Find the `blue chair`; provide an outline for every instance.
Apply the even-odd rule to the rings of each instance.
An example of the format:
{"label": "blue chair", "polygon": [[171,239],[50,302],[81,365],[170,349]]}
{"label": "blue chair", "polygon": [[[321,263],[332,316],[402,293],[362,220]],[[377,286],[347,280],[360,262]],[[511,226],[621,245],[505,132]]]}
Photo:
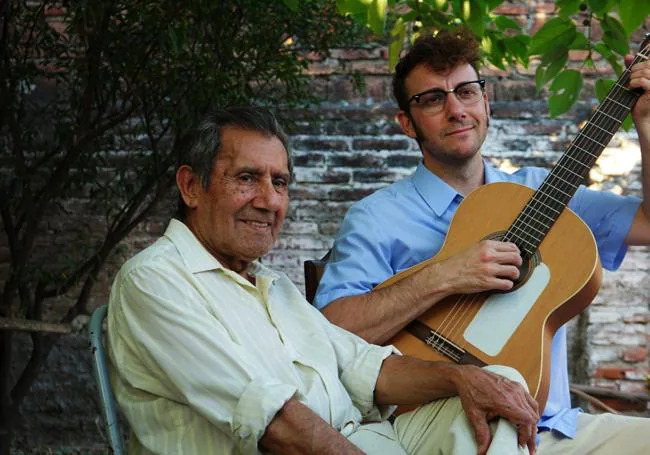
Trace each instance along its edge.
{"label": "blue chair", "polygon": [[89,334],[90,348],[93,359],[93,368],[98,389],[100,401],[102,408],[105,425],[110,446],[114,454],[121,455],[125,453],[121,436],[116,405],[111,389],[104,348],[102,329],[102,324],[107,314],[108,307],[106,304],[97,308],[92,314],[88,328]]}

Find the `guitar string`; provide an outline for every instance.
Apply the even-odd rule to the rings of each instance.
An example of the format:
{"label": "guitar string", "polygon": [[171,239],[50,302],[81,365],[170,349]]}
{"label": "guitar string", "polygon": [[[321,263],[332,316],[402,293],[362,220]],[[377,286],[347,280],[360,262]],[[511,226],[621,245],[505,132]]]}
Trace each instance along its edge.
{"label": "guitar string", "polygon": [[[601,106],[594,114],[558,162],[559,168],[558,175],[552,177],[560,180],[559,185],[555,186],[549,181],[548,187],[563,194],[562,199],[570,198],[579,185],[561,175],[564,170],[582,180],[586,177],[586,173],[591,169],[600,152],[595,155],[581,146],[586,145],[580,142],[583,138],[589,140],[604,149],[620,126],[630,109],[629,105],[620,103],[610,96],[623,97],[630,94],[628,102],[632,103],[636,98],[623,84],[629,83],[629,67],[615,84]],[[452,350],[444,347],[444,340],[445,326],[449,327],[456,320],[451,329],[451,333],[464,322],[469,309],[480,307],[474,303],[481,297],[485,297],[484,293],[460,295],[454,304],[452,310],[448,312],[437,334],[431,336],[440,339],[438,350],[447,352],[450,357],[456,358]],[[534,212],[538,212],[553,222],[557,217],[553,217],[536,207],[536,203],[543,205],[559,215],[558,211],[541,199],[537,201],[533,200],[533,204],[527,204],[523,213],[528,218],[539,224],[548,231],[551,226],[536,220],[528,213],[524,213],[529,209]],[[593,162],[590,166],[572,156],[570,152],[583,153],[583,157]],[[513,226],[522,233],[518,235],[514,232],[515,239],[531,244],[519,236],[523,234],[530,236],[515,222]],[[545,193],[541,195],[556,202],[563,209],[567,203]],[[523,222],[522,225],[529,227],[542,234],[542,239],[547,234],[535,228],[528,222]],[[604,123],[608,127],[602,128],[594,122],[602,121],[598,116],[605,117]],[[648,58],[639,53],[633,64],[639,61],[639,57]],[[569,163],[565,166],[560,162],[571,160],[574,164]],[[541,240],[532,235],[538,245]],[[608,115],[608,108],[614,116]],[[453,340],[453,336],[448,336],[449,340]],[[460,305],[462,313],[457,310]],[[592,132],[595,128],[600,132]],[[584,169],[576,168],[576,164]],[[568,193],[560,188],[567,189]],[[471,319],[476,315],[470,315]]]}

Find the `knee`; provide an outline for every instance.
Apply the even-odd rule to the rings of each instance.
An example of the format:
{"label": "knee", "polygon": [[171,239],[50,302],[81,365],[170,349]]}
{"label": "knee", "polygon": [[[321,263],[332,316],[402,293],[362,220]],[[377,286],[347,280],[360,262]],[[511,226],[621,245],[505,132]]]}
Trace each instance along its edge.
{"label": "knee", "polygon": [[507,366],[499,365],[490,365],[483,367],[483,369],[502,376],[512,381],[516,382],[520,384],[528,391],[528,388],[525,380],[523,376],[515,369]]}

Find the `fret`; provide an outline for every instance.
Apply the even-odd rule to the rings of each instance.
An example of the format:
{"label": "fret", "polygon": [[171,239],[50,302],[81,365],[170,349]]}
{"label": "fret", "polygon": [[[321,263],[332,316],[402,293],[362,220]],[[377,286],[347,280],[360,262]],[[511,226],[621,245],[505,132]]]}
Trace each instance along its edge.
{"label": "fret", "polygon": [[[538,233],[543,237],[546,233],[545,231],[542,231],[538,229],[529,223],[525,222],[527,221],[522,221],[520,224],[529,228],[532,229]],[[534,240],[538,241],[540,240],[536,235],[530,234],[530,235]],[[523,226],[517,226],[517,229],[521,229],[523,230]],[[550,227],[543,225],[542,226],[548,229]]]}
{"label": "fret", "polygon": [[[548,175],[547,180],[555,179],[560,181],[566,185],[568,185],[571,187],[571,191],[575,191],[580,185],[581,184],[576,184],[567,180],[565,180],[561,177],[553,172],[552,172]],[[550,188],[558,188],[554,186],[549,183]],[[573,196],[573,194],[565,193],[568,196]],[[546,188],[545,184],[544,186],[543,184],[544,188]]]}
{"label": "fret", "polygon": [[[574,143],[569,147],[573,147],[576,148],[585,153],[595,160],[596,158],[597,160],[598,156],[593,154],[589,151],[581,147]],[[567,152],[566,156],[570,156]],[[592,167],[590,166],[586,166],[590,168]]]}
{"label": "fret", "polygon": [[518,240],[520,240],[530,246],[534,246],[541,240],[534,235],[526,230],[521,226],[514,226],[514,228],[512,229],[518,230],[522,235],[532,239],[533,240],[532,242],[527,240],[520,236],[518,236]]}
{"label": "fret", "polygon": [[604,149],[606,146],[606,144],[603,144],[597,141],[597,140],[586,135],[582,135],[582,137],[583,137],[590,140]]}
{"label": "fret", "polygon": [[552,211],[557,215],[559,215],[561,212],[539,200],[540,199],[534,199],[535,201],[551,210]]}
{"label": "fret", "polygon": [[[563,206],[566,203],[562,201],[557,199],[554,197],[549,193],[543,193],[543,197],[549,198],[553,200],[558,203],[558,204]],[[540,198],[542,197],[541,195]]]}
{"label": "fret", "polygon": [[588,123],[585,129],[589,127],[593,127],[597,128],[602,131],[608,134],[611,134],[611,131],[608,129],[603,128],[598,125],[594,123]]}
{"label": "fret", "polygon": [[583,176],[566,167],[561,164],[557,163],[559,164],[556,164],[556,168],[563,169],[580,178],[583,178]]}
{"label": "fret", "polygon": [[542,211],[539,210],[535,208],[531,205],[527,205],[524,209],[522,213],[522,214],[530,217],[534,216],[531,214],[527,214],[526,211],[530,209],[531,210],[535,212],[536,212],[536,214],[544,216],[546,218],[551,221],[551,225],[548,225],[548,226],[540,221],[539,222],[550,229],[550,228],[552,224],[555,220],[556,219],[547,215]]}
{"label": "fret", "polygon": [[626,109],[627,109],[627,105],[622,103],[621,103],[615,99],[612,98],[608,96],[608,97],[605,98],[604,102],[607,101],[611,102],[620,106]]}
{"label": "fret", "polygon": [[[569,154],[566,154],[563,158],[565,157],[573,161],[579,165],[583,167],[587,170],[591,169],[591,166],[588,165],[580,161],[573,157]],[[595,156],[589,153],[588,154],[595,158]],[[561,160],[562,159],[558,160],[561,161]]]}

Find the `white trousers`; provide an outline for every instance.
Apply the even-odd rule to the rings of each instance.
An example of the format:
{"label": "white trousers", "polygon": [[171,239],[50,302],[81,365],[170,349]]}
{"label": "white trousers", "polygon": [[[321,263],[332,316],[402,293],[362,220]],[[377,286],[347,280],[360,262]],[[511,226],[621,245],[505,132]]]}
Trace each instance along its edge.
{"label": "white trousers", "polygon": [[[454,397],[435,401],[397,417],[393,426],[386,422],[361,426],[358,431],[352,434],[348,439],[367,454],[397,455],[414,454],[466,455],[478,453],[473,430],[463,411],[459,397]],[[498,419],[491,425],[492,441],[488,451],[489,455],[511,455],[528,454],[527,449],[518,448],[516,428],[504,419]],[[489,366],[484,368],[526,386],[523,377],[514,369],[502,366]]]}

